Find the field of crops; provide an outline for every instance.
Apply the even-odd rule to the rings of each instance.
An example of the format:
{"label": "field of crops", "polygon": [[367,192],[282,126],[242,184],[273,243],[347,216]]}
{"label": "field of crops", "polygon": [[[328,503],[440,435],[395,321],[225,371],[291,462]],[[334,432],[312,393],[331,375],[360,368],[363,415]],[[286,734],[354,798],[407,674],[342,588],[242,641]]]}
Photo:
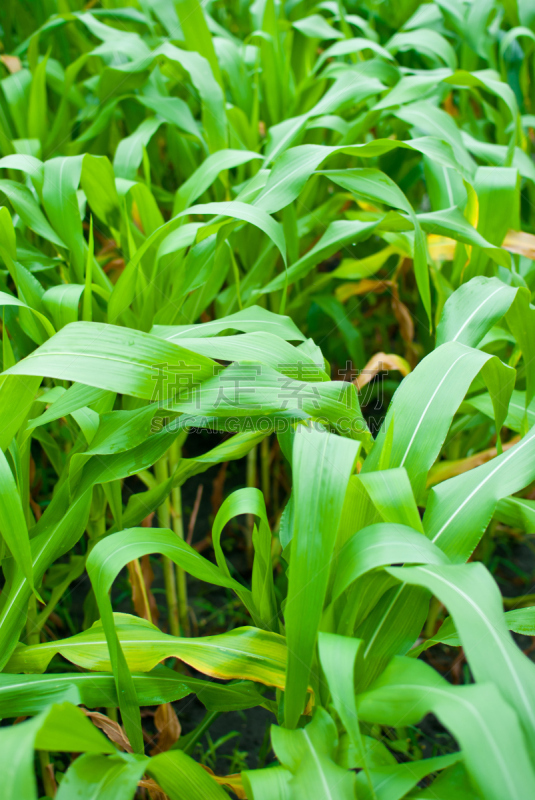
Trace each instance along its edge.
{"label": "field of crops", "polygon": [[528,800],[535,797],[535,417],[535,58],[534,0],[431,0],[2,0],[0,18],[0,800],[402,800]]}

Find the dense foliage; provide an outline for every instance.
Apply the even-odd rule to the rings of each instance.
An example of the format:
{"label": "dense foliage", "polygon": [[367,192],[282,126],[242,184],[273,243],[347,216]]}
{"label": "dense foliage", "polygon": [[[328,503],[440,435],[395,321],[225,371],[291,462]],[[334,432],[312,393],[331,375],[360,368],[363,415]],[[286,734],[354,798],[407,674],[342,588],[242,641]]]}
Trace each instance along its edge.
{"label": "dense foliage", "polygon": [[[216,800],[230,796],[255,800],[518,799],[535,797],[535,669],[525,637],[535,637],[529,535],[535,532],[535,355],[534,263],[535,5],[527,0],[353,0],[312,3],[305,0],[130,0],[5,0],[0,11],[0,293],[3,371],[0,377],[0,766],[2,799]],[[233,736],[238,711],[262,729],[260,744]],[[181,735],[181,698],[205,708]]]}

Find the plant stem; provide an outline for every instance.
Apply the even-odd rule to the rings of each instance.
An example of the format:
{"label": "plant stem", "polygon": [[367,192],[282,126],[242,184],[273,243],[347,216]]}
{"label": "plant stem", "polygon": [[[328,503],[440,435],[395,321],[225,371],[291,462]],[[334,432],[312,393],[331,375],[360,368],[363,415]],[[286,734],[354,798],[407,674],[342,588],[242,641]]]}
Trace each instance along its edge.
{"label": "plant stem", "polygon": [[[176,566],[176,573],[178,596],[178,610],[180,626],[184,635],[188,636],[190,632],[187,591],[186,574],[182,567]],[[173,522],[173,531],[184,541],[184,532],[182,506],[181,490],[180,486],[175,486],[171,492],[171,498]],[[174,473],[181,458],[181,443],[176,438],[169,450],[170,474]]]}
{"label": "plant stem", "polygon": [[[172,636],[180,636],[180,631],[178,609],[177,590],[174,566],[174,562],[166,556],[162,556],[162,563],[165,589],[168,612],[169,629]],[[156,463],[154,468],[157,481],[160,484],[165,483],[169,477],[169,471],[168,456],[164,455]],[[158,509],[158,520],[161,527],[166,528],[170,528],[171,517],[169,500],[168,496]]]}
{"label": "plant stem", "polygon": [[107,499],[102,486],[98,485],[94,487],[90,513],[88,524],[88,528],[91,538],[98,539],[104,535],[106,530],[106,519]]}
{"label": "plant stem", "polygon": [[535,594],[527,594],[514,597],[502,597],[503,604],[505,608],[510,608],[514,609],[526,606],[525,605],[531,606],[535,604]]}
{"label": "plant stem", "polygon": [[28,612],[26,624],[26,641],[28,645],[32,645],[39,644],[40,637],[39,632],[39,628],[37,624],[37,601],[35,596],[32,592],[28,602]]}
{"label": "plant stem", "polygon": [[[257,446],[254,446],[247,455],[246,479],[248,487],[256,487],[257,483]],[[246,551],[248,564],[251,566],[253,561],[253,543],[252,539],[253,531],[254,519],[253,515],[247,515],[246,530]]]}
{"label": "plant stem", "polygon": [[441,606],[440,601],[435,597],[433,597],[430,604],[430,607],[424,631],[426,638],[429,638],[434,635],[435,631],[436,622]]}
{"label": "plant stem", "polygon": [[57,792],[57,785],[53,773],[52,764],[51,764],[48,751],[42,750],[38,751],[44,791],[47,796],[54,798]]}
{"label": "plant stem", "polygon": [[216,719],[221,715],[221,711],[213,711],[211,712],[207,712],[200,724],[188,735],[187,740],[184,746],[180,748],[184,753],[189,754],[193,751],[195,745],[202,737]]}
{"label": "plant stem", "polygon": [[270,479],[270,441],[268,436],[261,441],[261,475],[262,491],[264,495],[264,499],[267,507],[270,501],[271,490]]}
{"label": "plant stem", "polygon": [[136,576],[139,586],[139,590],[141,594],[143,606],[143,612],[146,619],[150,622],[152,622],[152,617],[150,608],[150,604],[144,579],[139,558],[136,558],[131,562],[132,568]]}
{"label": "plant stem", "polygon": [[[34,585],[38,585],[50,563],[49,553],[63,554],[73,547],[82,535],[78,526],[81,519],[84,526],[89,512],[88,501],[91,493],[86,492],[69,505],[66,500],[69,485],[65,484],[57,493],[45,513],[56,512],[59,506],[62,524],[51,525],[47,532],[46,541],[33,558]],[[20,633],[24,628],[26,617],[25,610],[32,594],[29,584],[25,576],[17,571],[8,592],[4,589],[0,597],[0,669],[4,668],[19,639]],[[70,535],[65,535],[67,529]]]}
{"label": "plant stem", "polygon": [[177,592],[173,561],[164,555],[163,560],[163,569],[166,598],[168,610],[169,630],[173,636],[180,636],[180,631],[178,612]]}

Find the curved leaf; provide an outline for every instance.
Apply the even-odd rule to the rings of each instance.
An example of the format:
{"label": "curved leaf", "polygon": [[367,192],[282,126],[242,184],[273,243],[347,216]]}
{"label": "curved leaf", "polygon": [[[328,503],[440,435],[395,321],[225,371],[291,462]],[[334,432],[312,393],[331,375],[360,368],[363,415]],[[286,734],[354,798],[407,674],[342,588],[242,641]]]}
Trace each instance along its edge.
{"label": "curved leaf", "polygon": [[515,713],[492,684],[453,686],[423,662],[396,656],[382,675],[367,692],[357,697],[358,712],[362,719],[394,726],[415,724],[429,712],[434,713],[456,738],[461,746],[467,771],[476,789],[488,800],[500,800],[504,797],[521,798],[532,792],[535,786],[535,774],[527,755],[523,736]]}

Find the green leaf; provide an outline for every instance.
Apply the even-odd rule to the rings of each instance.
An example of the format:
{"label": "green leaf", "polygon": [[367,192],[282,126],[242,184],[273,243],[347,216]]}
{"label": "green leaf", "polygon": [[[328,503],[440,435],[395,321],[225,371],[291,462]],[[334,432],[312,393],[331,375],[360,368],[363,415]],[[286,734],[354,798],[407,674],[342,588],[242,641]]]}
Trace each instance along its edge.
{"label": "green leaf", "polygon": [[293,22],[293,27],[305,36],[309,38],[314,38],[326,41],[334,39],[344,39],[344,34],[329,25],[323,16],[317,14],[313,14]]}
{"label": "green leaf", "polygon": [[63,777],[56,796],[58,800],[68,800],[75,797],[96,798],[100,800],[131,800],[136,791],[138,783],[142,778],[146,767],[146,760],[127,754],[119,753],[115,756],[107,756],[96,754],[86,754],[79,757],[71,764]]}
{"label": "green leaf", "polygon": [[287,272],[277,276],[262,289],[259,294],[269,293],[284,288],[286,282],[289,284],[309,273],[315,265],[326,259],[346,244],[357,242],[370,236],[381,220],[365,221],[350,221],[340,220],[330,223],[318,242],[304,255],[288,268]]}
{"label": "green leaf", "polygon": [[437,330],[437,346],[446,341],[458,341],[474,347],[481,345],[486,335],[499,320],[504,316],[522,351],[527,375],[527,387],[526,404],[530,402],[535,394],[535,371],[531,363],[535,355],[534,324],[534,313],[530,303],[529,292],[522,287],[511,287],[494,278],[476,277],[459,288],[446,302],[441,321]]}
{"label": "green leaf", "polygon": [[173,337],[166,336],[167,341],[174,341],[187,350],[213,359],[239,363],[252,362],[269,366],[283,374],[290,376],[299,380],[304,378],[311,382],[324,380],[328,381],[329,377],[323,368],[323,364],[316,362],[301,349],[291,345],[283,339],[268,332],[256,332],[237,335],[195,338]]}
{"label": "green leaf", "polygon": [[13,557],[26,577],[32,589],[34,588],[32,561],[28,528],[19,491],[8,462],[4,453],[0,450],[0,532]]}
{"label": "green leaf", "polygon": [[477,545],[500,499],[521,490],[534,479],[533,462],[533,451],[535,444],[535,427],[522,440],[501,455],[465,474],[450,479],[431,489],[424,519],[424,528],[427,536],[443,550],[454,563],[462,563],[468,559]]}
{"label": "green leaf", "polygon": [[61,237],[70,252],[72,274],[77,283],[83,283],[87,248],[83,235],[82,225],[76,192],[80,182],[82,167],[82,157],[77,156],[68,158],[57,158],[46,161],[44,167],[43,206],[55,231],[61,231]]}
{"label": "green leaf", "polygon": [[289,780],[285,781],[279,773],[272,777],[269,773],[273,770],[264,770],[253,773],[245,772],[243,777],[251,783],[253,800],[263,800],[266,795],[265,780],[272,791],[281,786],[282,793],[274,795],[278,798],[294,798],[300,800],[314,796],[320,791],[325,800],[352,800],[355,796],[355,775],[338,766],[333,758],[337,740],[336,726],[326,711],[319,706],[315,712],[312,722],[304,728],[293,730],[272,726],[271,730],[273,747],[279,761],[290,772]]}
{"label": "green leaf", "polygon": [[269,214],[262,210],[240,201],[225,201],[200,204],[192,206],[178,214],[175,219],[182,217],[186,214],[214,214],[232,218],[250,223],[264,232],[268,236],[278,249],[285,264],[286,262],[286,246],[283,232],[280,226]]}
{"label": "green leaf", "polygon": [[[29,420],[27,426],[28,430],[58,419],[86,406],[90,406],[98,401],[109,397],[113,397],[113,394],[106,391],[79,383],[75,383],[69,389],[65,390],[61,387],[57,387],[44,393],[39,399],[42,402],[46,403],[50,402],[50,407],[39,416]],[[50,392],[54,392],[53,396]]]}
{"label": "green leaf", "polygon": [[54,286],[47,290],[43,296],[43,302],[52,317],[55,326],[57,330],[72,322],[76,322],[78,318],[78,307],[80,299],[84,290],[84,286],[79,284],[65,284],[58,286]]}
{"label": "green leaf", "polygon": [[465,244],[481,248],[493,261],[507,269],[511,268],[511,259],[508,253],[485,239],[466,219],[460,210],[456,206],[446,209],[417,215],[417,219],[424,231],[438,235],[449,236]]}
{"label": "green leaf", "polygon": [[229,796],[210,776],[203,768],[187,755],[178,749],[157,755],[147,763],[147,772],[155,779],[171,800],[225,800]]}
{"label": "green leaf", "polygon": [[[23,301],[4,292],[0,292],[0,306],[6,307],[7,306],[13,306],[28,309],[42,324],[49,336],[54,336],[55,332],[54,328],[46,317],[41,313],[33,308]],[[44,301],[44,294],[43,299]]]}
{"label": "green leaf", "polygon": [[358,479],[367,493],[377,511],[385,522],[398,523],[412,528],[417,531],[423,531],[420,515],[408,476],[407,472],[403,467],[391,469],[382,469],[376,472],[361,473]]}
{"label": "green leaf", "polygon": [[435,30],[422,28],[422,29],[396,33],[389,41],[386,46],[388,51],[394,53],[412,50],[425,55],[438,62],[441,67],[441,62],[454,71],[457,65],[457,58],[454,50],[446,38]]}
{"label": "green leaf", "polygon": [[77,322],[66,326],[47,342],[22,361],[12,367],[3,374],[36,375],[80,382],[98,388],[149,399],[153,397],[158,379],[169,380],[171,376],[183,374],[192,376],[196,380],[201,381],[213,374],[214,362],[149,334],[94,322]]}
{"label": "green leaf", "polygon": [[252,363],[235,363],[225,369],[222,373],[200,385],[197,391],[184,401],[163,402],[165,409],[185,415],[184,420],[190,419],[194,422],[195,416],[234,420],[232,430],[240,431],[240,423],[250,427],[252,420],[274,415],[299,419],[311,417],[322,423],[330,424],[346,436],[364,441],[369,448],[371,437],[358,403],[358,395],[353,384],[335,381],[316,380],[323,377],[322,371],[317,365],[310,367],[305,363],[300,369],[302,378],[307,378],[307,371],[312,370],[315,382],[288,377],[268,366]]}
{"label": "green leaf", "polygon": [[242,590],[237,592],[246,606],[250,607],[252,615],[258,617],[258,623],[267,630],[276,630],[278,619],[274,590],[271,553],[272,539],[268,521],[264,498],[260,490],[249,487],[232,493],[221,506],[214,521],[212,536],[215,555],[220,571],[230,579],[230,572],[220,542],[221,535],[225,526],[233,517],[244,513],[255,516],[259,523],[253,528],[252,541],[254,552],[252,583],[252,604],[248,599],[249,592]]}
{"label": "green leaf", "polygon": [[[323,430],[298,426],[293,444],[292,469],[294,488],[294,508],[288,592],[284,613],[288,648],[287,691],[285,703],[285,721],[288,727],[295,727],[303,711],[312,665],[315,643],[329,578],[329,570],[348,481],[354,467],[359,450],[358,443],[338,437]],[[309,532],[313,532],[313,545],[310,539]]]}
{"label": "green leaf", "polygon": [[406,468],[418,501],[424,491],[427,473],[438,456],[447,434],[453,417],[476,375],[481,372],[492,398],[497,430],[501,428],[507,414],[507,409],[514,382],[514,372],[498,359],[454,341],[442,345],[424,359],[413,372],[405,378],[395,395],[372,450],[363,467],[365,473],[377,469],[387,442],[387,432],[393,423],[393,437],[385,466]]}
{"label": "green leaf", "polygon": [[[115,615],[117,633],[129,667],[133,671],[150,672],[162,659],[176,657],[198,670],[217,678],[229,680],[236,678],[257,681],[266,685],[284,688],[285,682],[286,649],[283,637],[251,627],[238,628],[228,633],[195,639],[177,638],[163,633],[153,625],[130,615]],[[20,645],[12,657],[6,671],[43,671],[57,652],[78,666],[97,671],[110,671],[110,660],[105,633],[99,621],[89,629],[68,639],[31,646]]]}
{"label": "green leaf", "polygon": [[[486,240],[499,246],[503,241],[509,228],[517,229],[518,207],[519,202],[518,173],[515,168],[479,167],[476,172],[474,185],[477,189],[479,205],[477,230]],[[489,256],[477,247],[472,253],[472,257],[465,271],[464,280],[485,272]]]}
{"label": "green leaf", "polygon": [[531,742],[535,725],[535,697],[533,676],[535,666],[518,648],[509,633],[505,623],[500,593],[489,573],[482,564],[468,564],[453,566],[423,566],[404,569],[390,568],[388,572],[404,582],[424,587],[430,590],[448,607],[457,627],[467,658],[476,681],[495,685],[505,699],[516,711],[526,734],[526,740]]}
{"label": "green leaf", "polygon": [[3,728],[0,733],[1,749],[0,758],[3,780],[3,795],[6,800],[15,800],[23,797],[29,800],[37,800],[37,787],[33,768],[34,748],[68,752],[112,753],[115,749],[108,739],[96,729],[80,710],[68,703],[50,706],[39,715],[16,726]]}
{"label": "green leaf", "polygon": [[138,168],[140,166],[143,156],[143,148],[146,147],[153,136],[162,124],[162,120],[157,117],[149,117],[143,121],[131,135],[121,140],[117,148],[114,159],[113,167],[117,177],[129,180],[135,180]]}
{"label": "green leaf", "polygon": [[185,39],[187,48],[196,51],[208,61],[214,76],[217,81],[222,84],[219,66],[216,55],[213,42],[203,11],[203,5],[196,0],[178,0],[175,6],[176,10]]}
{"label": "green leaf", "polygon": [[303,341],[305,338],[290,317],[271,312],[257,305],[253,305],[248,308],[222,318],[194,325],[154,325],[150,333],[172,341],[184,338],[201,338],[210,337],[228,331],[238,331],[246,333],[258,333],[263,332],[270,333],[287,341]]}
{"label": "green leaf", "polygon": [[318,71],[327,60],[338,56],[342,56],[359,53],[365,50],[370,50],[374,53],[388,60],[393,61],[393,57],[389,51],[373,40],[359,37],[360,38],[347,39],[332,45],[324,51],[316,61],[314,67],[314,71]]}
{"label": "green leaf", "polygon": [[342,722],[366,775],[370,781],[367,758],[359,723],[354,688],[354,675],[356,658],[361,641],[320,631],[318,641],[319,658],[327,681],[333,704],[339,717]]}
{"label": "green leaf", "polygon": [[362,720],[395,726],[416,724],[429,712],[434,713],[456,738],[462,750],[465,764],[472,783],[481,796],[493,800],[500,800],[504,797],[521,798],[532,792],[535,785],[535,775],[527,754],[524,738],[516,714],[492,684],[453,686],[422,661],[396,657],[369,691],[357,697],[358,712]]}
{"label": "green leaf", "polygon": [[371,570],[394,563],[419,563],[443,565],[449,563],[447,558],[437,546],[429,547],[429,541],[419,532],[404,525],[389,523],[378,523],[362,529],[349,538],[338,554],[338,564],[335,574],[332,592],[332,601],[343,595],[352,583]]}
{"label": "green leaf", "polygon": [[518,296],[527,293],[525,289],[507,285],[496,278],[478,276],[461,286],[447,299],[437,330],[437,347],[449,341],[457,341],[472,347],[477,347],[488,332],[507,312]]}
{"label": "green leaf", "polygon": [[225,150],[209,155],[187,181],[183,183],[176,193],[173,208],[173,216],[187,208],[210,187],[222,171],[236,167],[262,157],[256,153],[238,150]]}
{"label": "green leaf", "polygon": [[45,217],[29,189],[22,185],[9,180],[4,179],[0,181],[0,191],[4,193],[8,198],[16,211],[26,225],[36,233],[49,241],[59,247],[65,247],[64,241],[58,236]]}
{"label": "green leaf", "polygon": [[36,66],[33,74],[30,92],[28,110],[28,137],[35,138],[44,141],[47,133],[47,103],[46,80],[46,71],[48,59],[48,53]]}
{"label": "green leaf", "polygon": [[[67,702],[92,708],[119,706],[113,673],[80,673],[14,675],[6,673],[0,674],[0,711],[3,717],[16,717],[36,714],[47,708],[50,703]],[[147,673],[136,672],[132,674],[139,706],[149,706],[176,701],[194,692],[209,711],[241,710],[264,704],[264,699],[257,685],[247,681],[236,681],[226,684],[222,684],[179,675],[167,667],[159,666]]]}
{"label": "green leaf", "polygon": [[[68,702],[77,705],[84,705],[90,708],[119,706],[112,673],[74,673],[35,675],[11,675],[3,672],[0,676],[0,708],[2,717],[14,717],[38,714],[51,703]],[[153,705],[177,700],[189,694],[192,690],[188,684],[184,683],[179,675],[165,667],[158,667],[150,673],[134,673],[133,678],[140,705]],[[200,685],[198,692],[202,693],[203,681],[193,681]]]}
{"label": "green leaf", "polygon": [[[459,762],[463,758],[459,752],[453,754],[422,759],[418,761],[374,768],[369,772],[376,795],[372,794],[365,781],[365,775],[361,772],[357,777],[357,785],[360,797],[364,800],[371,800],[374,796],[382,800],[400,800],[404,797],[411,797],[407,793],[428,775],[441,770],[447,770],[450,766]],[[427,790],[433,793],[428,796],[442,799],[442,795],[436,794],[434,781]],[[426,792],[424,788],[422,798]]]}

